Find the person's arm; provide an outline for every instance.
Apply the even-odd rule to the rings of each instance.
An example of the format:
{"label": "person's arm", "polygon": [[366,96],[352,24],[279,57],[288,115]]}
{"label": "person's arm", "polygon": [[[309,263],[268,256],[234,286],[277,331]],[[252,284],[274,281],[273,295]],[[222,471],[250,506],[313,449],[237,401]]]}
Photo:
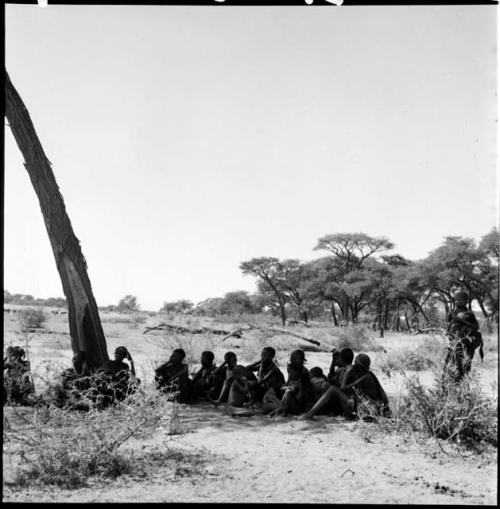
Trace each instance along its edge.
{"label": "person's arm", "polygon": [[259,360],[245,367],[247,368],[244,368],[248,371],[253,372],[258,370],[260,366],[261,362],[260,360]]}
{"label": "person's arm", "polygon": [[202,367],[196,372],[192,380],[195,384],[202,376],[203,370],[204,368]]}
{"label": "person's arm", "polygon": [[226,362],[223,362],[219,367],[215,368],[215,369],[213,373],[216,376],[221,375],[224,370],[226,367]]}
{"label": "person's arm", "polygon": [[456,317],[455,319],[464,325],[471,328],[475,331],[479,331],[479,325],[477,320],[473,312],[469,311],[465,313],[465,318],[460,318]]}
{"label": "person's arm", "polygon": [[187,375],[188,373],[188,365],[183,363],[182,368],[181,368],[170,376],[170,380],[172,381],[180,377],[180,376]]}
{"label": "person's arm", "polygon": [[127,358],[129,361],[131,366],[130,368],[131,374],[135,377],[136,374],[134,364],[132,357],[128,351],[127,352]]}

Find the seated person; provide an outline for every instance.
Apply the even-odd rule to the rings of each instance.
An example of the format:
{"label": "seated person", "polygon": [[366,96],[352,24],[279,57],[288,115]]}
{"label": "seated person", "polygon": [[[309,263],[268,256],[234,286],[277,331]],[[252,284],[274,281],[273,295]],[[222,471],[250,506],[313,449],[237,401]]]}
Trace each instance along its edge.
{"label": "seated person", "polygon": [[349,348],[345,348],[339,351],[335,349],[332,353],[332,362],[329,373],[328,378],[328,382],[332,385],[340,387],[342,384],[342,378],[346,371],[352,364],[354,357],[353,351]]}
{"label": "seated person", "polygon": [[390,411],[387,396],[378,379],[373,372],[369,370],[371,362],[370,358],[367,354],[360,353],[355,357],[353,366],[346,371],[343,381],[342,391],[349,396],[354,396],[356,404],[358,395],[369,402],[379,415],[390,416]]}
{"label": "seated person", "polygon": [[274,392],[277,397],[280,393],[280,389],[285,383],[284,376],[274,360],[275,354],[274,348],[270,347],[265,347],[262,351],[260,360],[246,368],[248,372],[257,371],[257,377],[253,380],[249,379],[248,383],[253,400],[257,402],[262,402],[266,393],[270,390]]}
{"label": "seated person", "polygon": [[[232,372],[235,368],[237,364],[237,357],[234,352],[228,351],[224,356],[224,361],[214,372],[214,389],[210,394],[209,398],[214,404],[218,405],[224,402],[226,402],[229,396],[229,391],[233,381]],[[216,394],[217,398],[213,399]]]}
{"label": "seated person", "polygon": [[8,346],[4,361],[4,385],[3,404],[31,405],[34,401],[34,385],[31,377],[30,366],[30,362],[24,359],[26,354],[23,348],[16,346]]}
{"label": "seated person", "polygon": [[241,365],[236,365],[232,372],[232,382],[229,389],[229,392],[227,401],[228,405],[235,407],[242,407],[246,404],[251,404],[252,400],[247,381],[247,371],[245,367]]}
{"label": "seated person", "polygon": [[301,350],[296,350],[290,354],[290,361],[287,366],[288,378],[286,385],[282,387],[284,393],[278,406],[273,412],[273,416],[281,414],[284,416],[291,414],[297,415],[307,410],[314,402],[314,389],[311,382],[309,372],[304,365],[306,361],[304,352]]}
{"label": "seated person", "polygon": [[185,403],[191,398],[188,374],[188,365],[183,362],[186,356],[185,351],[179,348],[173,351],[168,361],[155,370],[155,382],[158,389],[163,392],[173,395],[173,399],[181,403]]}
{"label": "seated person", "polygon": [[[128,395],[134,392],[137,386],[140,381],[135,378],[135,367],[131,356],[126,347],[120,346],[115,349],[114,356],[114,360],[110,360],[106,362],[98,368],[94,376],[94,381],[98,391],[101,395],[100,400],[100,406],[105,406],[114,402],[123,400]],[[130,366],[122,361],[126,359],[130,362]]]}
{"label": "seated person", "polygon": [[370,362],[370,358],[365,354],[358,354],[355,359],[353,365],[347,369],[342,379],[342,387],[331,386],[304,416],[305,419],[311,419],[316,415],[321,413],[325,414],[342,415],[347,418],[351,419],[356,418],[355,412],[357,404],[358,395],[360,395],[368,401],[372,403],[379,413],[385,416],[389,416],[390,412],[386,395],[381,386],[376,376],[369,370]]}
{"label": "seated person", "polygon": [[85,351],[80,351],[72,358],[73,367],[65,370],[61,373],[61,380],[59,385],[55,389],[55,404],[58,406],[66,406],[75,409],[88,410],[90,401],[95,400],[95,395],[92,389],[93,385],[89,370],[85,366],[87,358]]}
{"label": "seated person", "polygon": [[191,387],[192,385],[192,392],[194,397],[203,399],[207,399],[211,389],[214,387],[214,373],[216,366],[214,363],[214,353],[210,351],[204,351],[201,355],[201,368],[197,371],[193,377]]}
{"label": "seated person", "polygon": [[326,376],[324,375],[323,370],[319,367],[313,367],[310,371],[311,382],[313,386],[315,395],[315,400],[319,399],[328,389],[332,385],[328,381]]}

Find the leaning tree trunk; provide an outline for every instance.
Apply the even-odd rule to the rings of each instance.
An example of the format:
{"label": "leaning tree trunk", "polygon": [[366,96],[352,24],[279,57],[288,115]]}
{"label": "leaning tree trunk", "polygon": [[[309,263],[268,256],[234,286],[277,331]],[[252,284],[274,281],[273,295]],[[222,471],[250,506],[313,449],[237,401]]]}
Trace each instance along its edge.
{"label": "leaning tree trunk", "polygon": [[72,348],[73,352],[84,351],[87,355],[87,364],[91,370],[109,359],[105,339],[87,271],[86,262],[82,253],[79,241],[75,235],[49,161],[44,152],[24,103],[5,72],[5,113],[12,132],[25,161],[24,165],[28,173],[38,198],[68,306],[68,314]]}

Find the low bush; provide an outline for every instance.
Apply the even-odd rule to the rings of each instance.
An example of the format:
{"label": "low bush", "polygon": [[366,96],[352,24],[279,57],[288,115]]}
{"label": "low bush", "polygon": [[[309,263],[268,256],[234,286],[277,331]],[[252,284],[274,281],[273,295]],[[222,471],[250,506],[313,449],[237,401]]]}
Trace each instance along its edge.
{"label": "low bush", "polygon": [[498,433],[497,400],[485,396],[476,377],[473,373],[458,383],[453,380],[453,376],[448,371],[442,372],[436,369],[434,385],[429,388],[423,385],[417,376],[406,378],[404,386],[405,391],[400,398],[396,410],[396,416],[400,426],[406,427],[413,431],[421,432],[429,436],[458,444],[468,449],[479,451],[487,444],[497,446]]}
{"label": "low bush", "polygon": [[22,330],[36,329],[41,327],[46,320],[46,316],[42,309],[33,308],[29,307],[19,312],[18,317],[19,322]]}
{"label": "low bush", "polygon": [[[23,434],[18,431],[4,430],[4,440],[18,443],[21,465],[15,475],[15,485],[52,485],[73,489],[86,486],[92,478],[108,479],[127,474],[142,475],[147,462],[141,461],[140,453],[129,450],[122,450],[122,446],[132,437],[140,437],[151,433],[160,427],[163,422],[168,426],[172,404],[154,390],[138,392],[119,404],[104,411],[91,410],[87,412],[72,411],[48,406],[42,406],[36,409],[31,429]],[[163,460],[168,461],[168,449]]]}
{"label": "low bush", "polygon": [[335,328],[335,335],[337,338],[334,345],[339,349],[350,348],[355,352],[374,352],[383,350],[382,346],[369,336],[368,332],[366,327],[359,325],[352,326]]}

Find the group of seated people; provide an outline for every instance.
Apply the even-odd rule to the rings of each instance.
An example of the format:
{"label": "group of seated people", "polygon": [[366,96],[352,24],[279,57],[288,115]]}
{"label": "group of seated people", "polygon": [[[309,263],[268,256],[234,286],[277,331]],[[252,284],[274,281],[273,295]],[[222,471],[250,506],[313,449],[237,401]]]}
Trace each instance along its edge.
{"label": "group of seated people", "polygon": [[224,403],[233,409],[247,408],[249,415],[259,410],[264,414],[285,416],[303,414],[303,419],[312,419],[316,414],[331,415],[342,415],[349,419],[356,419],[360,400],[370,408],[372,415],[390,416],[390,411],[387,397],[378,379],[370,370],[370,357],[362,352],[355,357],[352,349],[333,350],[330,369],[327,377],[319,366],[308,370],[305,366],[306,360],[304,350],[296,350],[291,353],[287,368],[287,382],[275,359],[275,349],[266,346],[262,351],[260,360],[247,366],[239,365],[235,352],[226,352],[223,363],[218,367],[214,364],[214,354],[210,350],[201,354],[201,368],[190,378],[185,360],[185,352],[181,349],[174,350],[169,360],[155,370],[155,382],[159,389],[172,395],[179,403],[190,403],[200,400],[207,400],[216,405]]}
{"label": "group of seated people", "polygon": [[[174,349],[168,361],[155,369],[154,382],[157,388],[171,399],[180,403],[194,403],[198,401],[209,401],[217,406],[224,404],[235,415],[252,415],[259,412],[273,416],[302,415],[304,419],[311,419],[316,415],[340,415],[350,419],[357,418],[358,408],[361,401],[372,409],[374,415],[390,416],[390,412],[387,397],[378,379],[370,370],[370,357],[362,352],[355,357],[352,349],[333,350],[329,372],[326,376],[320,367],[314,367],[309,370],[305,367],[306,360],[304,351],[299,349],[292,352],[287,365],[287,381],[278,365],[274,348],[268,346],[262,349],[260,360],[246,366],[238,364],[237,355],[229,350],[224,356],[224,362],[218,367],[214,362],[214,352],[204,351],[201,356],[201,367],[190,376],[183,349]],[[80,410],[87,410],[93,405],[101,409],[125,398],[139,389],[141,382],[136,376],[134,364],[131,355],[125,347],[121,346],[115,349],[114,359],[106,362],[91,374],[86,367],[86,352],[78,352],[73,358],[73,367],[61,372],[59,383],[52,389],[52,403],[58,406]],[[26,366],[18,347],[9,347],[7,358],[4,362],[4,403],[22,404],[20,397],[23,370]],[[5,377],[5,370],[16,370],[16,376]],[[15,378],[19,382],[11,383]]]}

